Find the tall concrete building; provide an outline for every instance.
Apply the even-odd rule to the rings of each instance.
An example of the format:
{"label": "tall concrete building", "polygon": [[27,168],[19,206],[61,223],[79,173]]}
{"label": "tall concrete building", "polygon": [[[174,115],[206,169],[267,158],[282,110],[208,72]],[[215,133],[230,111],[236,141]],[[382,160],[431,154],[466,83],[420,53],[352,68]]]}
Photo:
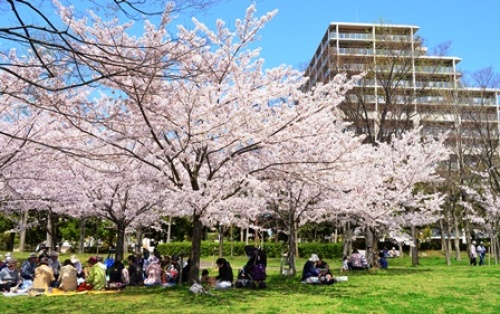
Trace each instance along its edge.
{"label": "tall concrete building", "polygon": [[429,53],[421,38],[417,34],[419,27],[411,25],[396,25],[353,23],[330,23],[304,74],[309,78],[306,89],[311,88],[318,83],[326,83],[339,73],[346,72],[350,75],[364,73],[364,77],[356,85],[341,106],[342,111],[348,121],[352,122],[352,129],[358,133],[367,135],[367,141],[388,140],[392,134],[397,134],[417,124],[423,124],[426,134],[435,134],[443,131],[452,130],[451,142],[459,136],[462,142],[467,141],[469,149],[479,145],[478,138],[488,136],[497,146],[500,126],[499,119],[499,90],[490,88],[465,88],[461,81],[462,75],[457,66],[462,59],[446,55],[446,48]]}

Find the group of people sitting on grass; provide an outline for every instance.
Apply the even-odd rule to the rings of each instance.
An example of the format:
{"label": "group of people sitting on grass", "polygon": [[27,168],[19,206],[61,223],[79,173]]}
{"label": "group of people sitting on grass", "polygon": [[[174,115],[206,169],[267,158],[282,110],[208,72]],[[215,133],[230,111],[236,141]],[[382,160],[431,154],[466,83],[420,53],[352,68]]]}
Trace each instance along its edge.
{"label": "group of people sitting on grass", "polygon": [[[83,266],[74,254],[61,265],[59,261],[57,252],[48,253],[43,250],[40,256],[32,252],[18,271],[17,266],[17,261],[9,252],[6,256],[5,260],[0,262],[0,292],[11,292],[21,287],[33,295],[45,293],[52,288],[57,288],[65,292],[72,291],[100,290],[109,289],[120,289],[126,286],[167,286],[187,281],[190,270],[190,259],[183,263],[179,256],[161,256],[156,250],[149,257],[144,254],[130,255],[127,259],[127,268],[122,261],[104,261],[102,257],[92,256],[87,261],[87,267]],[[323,284],[330,285],[337,281],[330,271],[329,266],[318,254],[312,254],[303,267],[301,282],[311,284]],[[207,269],[203,270],[200,279],[200,283],[217,288],[227,288],[233,285],[233,271],[229,262],[223,258],[219,258],[216,262],[218,269],[218,275],[211,277]],[[265,280],[265,271],[266,261],[258,254],[259,250],[254,250],[248,254],[249,260],[238,276],[238,280],[242,280],[249,276],[245,272],[261,281]],[[365,257],[355,248],[351,255],[344,257],[343,264],[341,271],[367,269],[368,265]],[[379,262],[382,268],[387,268],[385,257],[381,251]],[[262,280],[257,274],[258,266],[263,266],[263,273]]]}
{"label": "group of people sitting on grass", "polygon": [[88,267],[84,268],[76,256],[74,255],[67,259],[61,264],[59,260],[59,255],[56,251],[48,253],[43,249],[41,254],[31,253],[28,257],[22,264],[19,271],[17,268],[17,259],[9,252],[0,264],[0,292],[15,292],[19,290],[27,291],[31,295],[36,295],[44,293],[56,287],[64,292],[75,291],[80,287],[85,287],[86,290],[103,290],[106,283],[105,271],[96,257],[89,258],[87,262]]}
{"label": "group of people sitting on grass", "polygon": [[313,284],[324,284],[329,285],[334,284],[337,280],[331,273],[328,265],[321,257],[316,254],[312,254],[310,258],[306,262],[303,268],[301,280],[302,283]]}
{"label": "group of people sitting on grass", "polygon": [[[365,270],[371,267],[370,266],[367,261],[365,256],[358,251],[357,249],[353,249],[352,255],[348,256],[344,256],[343,263],[341,268],[341,272],[346,272],[350,270]],[[395,249],[393,248],[391,253],[385,248],[378,253],[378,258],[375,262],[375,267],[382,269],[388,269],[388,264],[387,257],[397,257],[396,253],[394,253]]]}

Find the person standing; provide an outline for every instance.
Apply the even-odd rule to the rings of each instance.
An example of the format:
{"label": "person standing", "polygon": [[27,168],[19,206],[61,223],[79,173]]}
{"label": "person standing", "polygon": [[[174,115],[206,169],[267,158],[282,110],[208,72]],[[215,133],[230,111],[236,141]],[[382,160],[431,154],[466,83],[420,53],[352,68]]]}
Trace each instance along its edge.
{"label": "person standing", "polygon": [[475,266],[477,265],[477,256],[476,241],[472,241],[471,245],[470,246],[470,253],[469,251],[470,257],[470,265]]}
{"label": "person standing", "polygon": [[479,256],[479,266],[483,266],[484,264],[484,260],[486,252],[486,249],[482,241],[481,241],[479,246],[477,248],[477,252]]}

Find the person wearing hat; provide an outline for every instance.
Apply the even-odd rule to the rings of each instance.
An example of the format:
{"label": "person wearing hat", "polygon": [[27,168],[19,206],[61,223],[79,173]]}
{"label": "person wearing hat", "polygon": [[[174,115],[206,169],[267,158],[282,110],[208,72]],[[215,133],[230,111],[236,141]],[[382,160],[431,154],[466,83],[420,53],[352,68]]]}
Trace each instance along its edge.
{"label": "person wearing hat", "polygon": [[306,262],[303,268],[302,274],[301,281],[305,283],[319,283],[319,279],[318,278],[319,272],[317,268],[316,267],[316,263],[320,260],[317,254],[312,254],[310,258]]}
{"label": "person wearing hat", "polygon": [[36,253],[31,253],[26,261],[25,260],[21,266],[21,277],[26,280],[33,280],[35,276],[35,268],[37,267],[38,261],[38,257]]}
{"label": "person wearing hat", "polygon": [[83,268],[81,263],[75,254],[70,256],[70,261],[73,266],[74,266],[77,271],[78,277],[83,277]]}
{"label": "person wearing hat", "polygon": [[7,254],[6,252],[5,258],[1,261],[0,262],[0,271],[5,268],[7,267],[8,262],[12,257],[12,253],[8,252]]}
{"label": "person wearing hat", "polygon": [[106,281],[106,274],[104,269],[98,265],[98,262],[96,257],[90,257],[87,262],[90,268],[88,276],[86,279],[87,289],[90,290],[103,290],[105,289]]}
{"label": "person wearing hat", "polygon": [[38,249],[37,251],[39,255],[38,256],[39,260],[41,260],[41,258],[45,257],[49,258],[49,254],[48,251],[49,249],[47,245],[45,244],[40,244]]}
{"label": "person wearing hat", "polygon": [[33,284],[29,292],[29,295],[34,296],[42,294],[47,292],[50,286],[52,286],[56,279],[53,272],[52,268],[48,266],[49,260],[47,257],[42,257],[39,262],[38,266],[35,270],[35,274]]}
{"label": "person wearing hat", "polygon": [[20,286],[22,282],[22,279],[16,267],[17,265],[17,261],[14,257],[10,257],[7,262],[7,267],[6,267],[0,271],[0,291],[10,292],[10,288]]}
{"label": "person wearing hat", "polygon": [[58,259],[58,252],[54,251],[53,251],[49,253],[48,266],[52,268],[53,273],[56,279],[55,286],[53,287],[57,287],[58,286],[58,282],[57,281],[59,276],[61,265],[60,261]]}

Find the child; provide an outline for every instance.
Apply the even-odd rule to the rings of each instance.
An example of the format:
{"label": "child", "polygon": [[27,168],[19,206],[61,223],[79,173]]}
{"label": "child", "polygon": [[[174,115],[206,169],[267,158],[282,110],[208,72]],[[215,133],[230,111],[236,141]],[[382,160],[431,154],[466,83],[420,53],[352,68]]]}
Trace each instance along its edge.
{"label": "child", "polygon": [[384,253],[380,252],[382,253],[379,253],[379,260],[378,262],[381,269],[387,269],[388,267],[388,263],[385,256],[384,257]]}
{"label": "child", "polygon": [[348,264],[349,260],[349,257],[348,256],[344,256],[343,258],[343,262],[341,270],[341,272],[347,272],[349,268]]}
{"label": "child", "polygon": [[201,274],[200,282],[203,284],[205,283],[212,287],[216,285],[216,278],[214,277],[210,277],[209,275],[209,271],[206,269],[204,269]]}

